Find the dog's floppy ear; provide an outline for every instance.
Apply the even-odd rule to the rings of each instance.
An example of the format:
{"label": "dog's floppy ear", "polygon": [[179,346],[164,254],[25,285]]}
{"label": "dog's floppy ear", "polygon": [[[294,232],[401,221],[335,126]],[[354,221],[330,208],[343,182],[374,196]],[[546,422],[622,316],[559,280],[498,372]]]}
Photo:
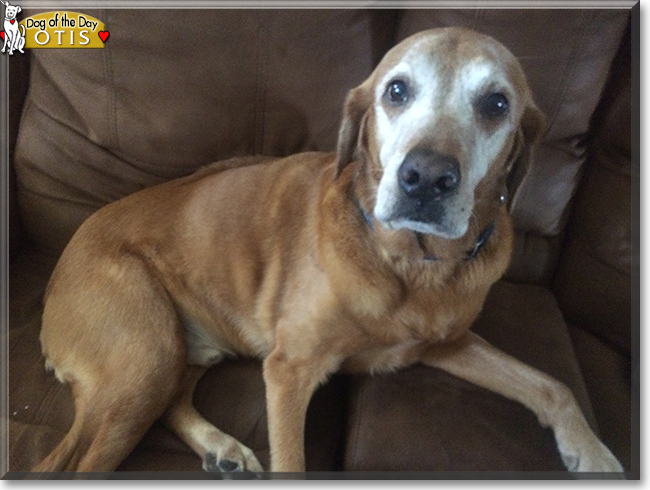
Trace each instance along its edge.
{"label": "dog's floppy ear", "polygon": [[526,108],[523,114],[510,157],[509,169],[506,181],[506,187],[509,198],[508,207],[511,208],[516,196],[516,193],[528,172],[534,148],[538,144],[542,137],[546,126],[546,118],[539,108],[532,101]]}
{"label": "dog's floppy ear", "polygon": [[338,177],[346,166],[354,160],[363,138],[363,128],[365,125],[366,116],[371,103],[370,93],[365,84],[351,90],[348,95],[344,105],[342,121],[339,131],[337,147],[337,166],[336,177]]}

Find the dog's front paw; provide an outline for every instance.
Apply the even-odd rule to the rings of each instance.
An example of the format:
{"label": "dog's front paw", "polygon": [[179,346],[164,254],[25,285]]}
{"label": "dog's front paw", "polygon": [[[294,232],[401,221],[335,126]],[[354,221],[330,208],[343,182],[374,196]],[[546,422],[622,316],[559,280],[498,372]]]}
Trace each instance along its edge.
{"label": "dog's front paw", "polygon": [[208,452],[205,456],[203,462],[203,470],[210,472],[233,473],[242,473],[242,476],[254,478],[256,473],[260,473],[264,471],[262,466],[255,456],[252,450],[233,439],[232,443],[226,446],[219,448],[214,452]]}
{"label": "dog's front paw", "polygon": [[588,444],[580,447],[566,444],[559,447],[562,459],[565,465],[569,471],[578,472],[624,472],[623,467],[607,447],[593,435],[593,440]]}

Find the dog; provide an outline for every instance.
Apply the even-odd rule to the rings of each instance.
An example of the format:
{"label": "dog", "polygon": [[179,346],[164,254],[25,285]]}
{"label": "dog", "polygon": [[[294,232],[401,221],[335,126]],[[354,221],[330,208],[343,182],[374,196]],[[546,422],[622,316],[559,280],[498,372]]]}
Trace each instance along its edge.
{"label": "dog", "polygon": [[19,52],[24,54],[25,38],[25,27],[22,25],[22,35],[19,28],[19,24],[16,18],[17,16],[23,9],[19,6],[11,6],[8,1],[1,0],[5,6],[4,33],[4,44],[1,52],[4,53],[8,47],[9,49],[8,54],[13,56],[13,51],[17,49]]}
{"label": "dog", "polygon": [[115,469],[158,418],[201,457],[205,471],[264,471],[252,451],[205,420],[192,405],[193,390],[206,369],[229,355],[263,358],[272,472],[304,472],[304,430],[306,409],[314,390],[334,372],[385,372],[418,363],[436,367],[526,405],[544,425],[553,428],[560,453],[569,471],[623,471],[620,464],[589,427],[569,389],[556,380],[508,356],[469,331],[492,284],[505,273],[512,251],[513,228],[507,209],[522,180],[529,157],[545,126],[517,59],[494,39],[462,28],[443,28],[416,33],[390,50],[367,80],[347,94],[335,153],[304,153],[283,158],[251,157],[216,163],[189,176],[146,189],[104,207],[84,222],[65,249],[47,286],[40,339],[47,365],[60,381],[71,384],[76,418],[65,438],[33,471],[109,471]]}

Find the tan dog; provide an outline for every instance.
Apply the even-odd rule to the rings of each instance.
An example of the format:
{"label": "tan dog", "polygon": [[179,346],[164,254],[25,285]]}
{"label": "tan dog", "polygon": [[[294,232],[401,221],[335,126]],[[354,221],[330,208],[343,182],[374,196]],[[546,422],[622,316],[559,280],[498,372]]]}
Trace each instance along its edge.
{"label": "tan dog", "polygon": [[531,146],[542,130],[543,118],[534,104],[522,70],[513,55],[492,39],[466,30],[453,28],[421,32],[393,48],[363,85],[351,91],[345,106],[337,154],[305,153],[286,158],[232,160],[206,168],[188,177],[145,190],[102,208],[82,225],[61,257],[47,290],[41,339],[46,360],[59,379],[72,385],[77,416],[67,436],[34,471],[103,471],[115,469],[158,417],[201,456],[206,471],[263,471],[252,451],[206,422],[192,406],[192,391],[205,369],[231,354],[264,358],[272,472],[303,472],[305,413],[314,389],[336,370],[371,372],[392,370],[420,362],[439,368],[525,404],[554,430],[561,455],[570,471],[623,471],[619,463],[591,431],[570,391],[563,384],[505,355],[468,331],[480,310],[491,285],[505,272],[511,255],[512,227],[506,207],[506,193],[514,191]]}

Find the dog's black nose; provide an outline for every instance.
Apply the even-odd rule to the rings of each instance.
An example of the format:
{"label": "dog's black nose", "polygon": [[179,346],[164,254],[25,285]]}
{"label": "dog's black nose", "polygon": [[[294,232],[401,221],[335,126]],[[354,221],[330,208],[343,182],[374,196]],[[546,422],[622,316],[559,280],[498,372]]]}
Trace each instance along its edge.
{"label": "dog's black nose", "polygon": [[455,158],[428,149],[415,149],[408,153],[398,171],[398,177],[399,185],[407,196],[425,201],[432,199],[445,197],[457,189],[460,184],[460,165]]}

